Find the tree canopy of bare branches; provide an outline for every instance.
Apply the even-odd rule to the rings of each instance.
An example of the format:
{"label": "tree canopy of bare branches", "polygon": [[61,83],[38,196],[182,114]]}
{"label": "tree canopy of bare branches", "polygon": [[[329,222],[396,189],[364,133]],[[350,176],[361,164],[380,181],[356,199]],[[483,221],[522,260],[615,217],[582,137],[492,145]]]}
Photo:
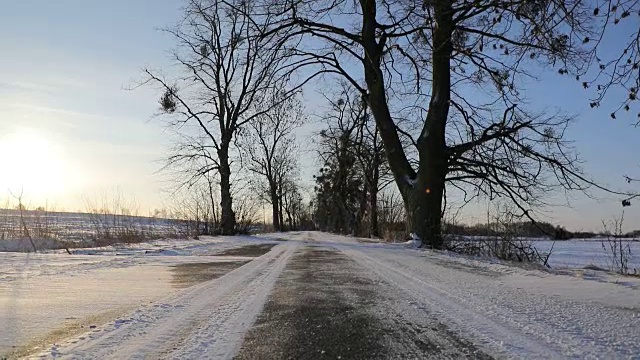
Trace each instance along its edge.
{"label": "tree canopy of bare branches", "polygon": [[302,103],[297,97],[290,97],[285,93],[278,91],[273,91],[262,106],[268,106],[270,110],[262,113],[251,122],[243,135],[242,144],[243,151],[246,155],[248,170],[256,175],[252,181],[256,192],[272,205],[272,216],[273,226],[276,231],[282,231],[284,199],[291,187],[286,183],[294,181],[292,175],[297,167],[297,160],[296,156],[298,147],[293,136],[293,131],[304,123],[306,117]]}
{"label": "tree canopy of bare branches", "polygon": [[[536,79],[536,73],[546,68],[563,75],[579,76],[589,70],[598,46],[587,39],[595,39],[602,33],[602,23],[596,19],[592,2],[577,0],[518,0],[512,1],[470,0],[372,0],[344,1],[264,0],[260,2],[263,13],[280,19],[265,32],[264,36],[283,32],[301,44],[292,52],[294,68],[313,68],[312,74],[336,74],[360,92],[376,122],[389,164],[406,209],[408,229],[429,246],[442,248],[441,221],[446,188],[457,188],[467,196],[503,197],[514,203],[521,217],[533,219],[533,210],[546,193],[558,190],[583,191],[596,184],[583,174],[569,141],[565,140],[565,130],[573,118],[557,112],[535,112],[528,109],[523,84]],[[398,121],[403,111],[413,117],[409,123]],[[408,150],[403,139],[408,138],[413,148]]]}
{"label": "tree canopy of bare branches", "polygon": [[[592,89],[595,93],[590,99],[590,107],[595,108],[600,106],[602,102],[612,90],[622,95],[610,114],[611,118],[616,119],[620,111],[628,112],[632,110],[632,106],[638,99],[638,92],[640,88],[640,23],[638,19],[640,15],[640,0],[602,0],[589,3],[592,9],[592,22],[601,25],[600,32],[594,37],[584,39],[584,43],[593,43],[596,50],[591,60],[595,68],[586,68],[583,74],[578,74],[575,79],[580,82],[585,89]],[[640,111],[636,110],[634,114],[636,125],[640,124]]]}

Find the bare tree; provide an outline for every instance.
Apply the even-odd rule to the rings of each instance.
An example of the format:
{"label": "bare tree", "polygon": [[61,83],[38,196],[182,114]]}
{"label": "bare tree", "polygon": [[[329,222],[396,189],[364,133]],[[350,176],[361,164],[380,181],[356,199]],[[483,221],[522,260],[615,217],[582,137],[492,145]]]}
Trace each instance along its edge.
{"label": "bare tree", "polygon": [[248,162],[248,170],[257,175],[253,182],[254,188],[264,199],[272,205],[272,215],[274,230],[282,231],[282,221],[283,214],[281,213],[283,196],[286,194],[285,183],[288,179],[288,174],[293,171],[296,166],[295,154],[297,153],[298,147],[293,136],[293,131],[303,124],[305,117],[303,105],[297,97],[280,98],[285,94],[279,91],[274,91],[266,101],[266,106],[271,110],[262,114],[249,124],[247,130],[243,136],[242,147]]}
{"label": "bare tree", "polygon": [[[378,212],[378,193],[390,183],[388,166],[377,126],[369,114],[369,110],[360,93],[351,88],[345,83],[341,83],[335,97],[327,99],[331,108],[323,118],[327,128],[319,133],[319,154],[324,163],[324,172],[317,179],[321,181],[329,181],[332,185],[330,202],[338,204],[326,209],[330,212],[338,212],[330,217],[346,218],[353,214],[353,224],[340,226],[360,235],[379,237]],[[349,188],[354,194],[344,193]]]}
{"label": "bare tree", "polygon": [[[384,148],[376,125],[369,115],[368,107],[359,93],[343,82],[334,98],[328,98],[331,107],[324,118],[327,128],[319,133],[319,153],[324,165],[321,174],[315,178],[319,186],[317,193],[318,200],[325,196],[330,206],[326,207],[327,219],[331,223],[335,221],[340,226],[332,225],[328,227],[340,228],[345,232],[351,232],[361,235],[378,237],[380,234],[378,220],[378,193],[390,183],[389,170],[384,153]],[[352,222],[341,223],[352,216]]]}
{"label": "bare tree", "polygon": [[359,234],[367,205],[364,181],[357,157],[358,149],[356,144],[365,111],[361,97],[356,92],[342,91],[335,97],[327,99],[331,107],[323,117],[326,127],[318,133],[318,153],[323,165],[315,179],[316,183],[316,217],[321,229],[342,233]]}
{"label": "bare tree", "polygon": [[[584,68],[584,74],[576,74],[576,80],[580,82],[585,89],[595,89],[595,95],[590,98],[590,107],[595,108],[601,106],[601,103],[613,89],[616,93],[622,94],[622,98],[617,102],[610,115],[615,120],[620,110],[627,112],[631,111],[633,105],[638,99],[638,93],[640,89],[640,26],[637,19],[640,14],[640,0],[601,0],[589,3],[593,12],[591,21],[599,26],[599,31],[595,37],[585,37],[582,42],[594,44],[596,51],[591,61],[595,68]],[[634,114],[636,126],[640,124],[640,111]],[[615,43],[609,39],[616,39]]]}
{"label": "bare tree", "polygon": [[286,225],[287,230],[312,229],[310,226],[311,219],[311,215],[307,206],[305,205],[300,186],[297,180],[291,176],[288,176],[283,184],[283,196],[281,200],[283,211],[283,220],[286,213]]}
{"label": "bare tree", "polygon": [[[596,92],[589,99],[591,108],[598,108],[608,97],[613,99],[610,117],[615,119],[629,115],[635,119],[631,121],[636,127],[640,126],[640,110],[634,107],[638,100],[640,89],[640,26],[637,19],[640,14],[640,0],[603,0],[592,3],[593,13],[593,21],[601,25],[601,33],[592,38],[584,38],[585,42],[593,43],[597,50],[591,61],[596,70],[589,68],[585,70],[585,74],[577,74],[576,81],[581,82],[583,88]],[[640,196],[637,192],[622,200],[622,207],[630,206],[632,200]],[[639,179],[625,174],[624,179],[629,183],[636,183]]]}
{"label": "bare tree", "polygon": [[[384,0],[337,1],[263,0],[264,11],[280,17],[280,23],[264,34],[270,34],[284,30],[291,36],[308,40],[294,51],[299,63],[314,64],[317,72],[338,74],[360,92],[368,105],[379,129],[391,170],[406,208],[408,229],[421,238],[424,245],[442,248],[441,221],[447,188],[456,188],[466,196],[505,197],[515,204],[520,216],[533,220],[532,213],[546,192],[558,190],[584,190],[596,184],[584,175],[564,135],[571,118],[557,114],[532,113],[526,109],[521,81],[535,79],[535,70],[552,67],[560,74],[580,74],[587,68],[595,50],[584,39],[598,34],[599,28],[592,26],[593,10],[587,2],[579,0],[519,1]],[[413,109],[415,134],[402,128],[397,115],[405,108]],[[408,138],[413,146],[411,151],[405,148],[401,138]]]}
{"label": "bare tree", "polygon": [[[609,223],[602,221],[605,237],[601,239],[601,245],[604,251],[606,252],[608,260],[610,263],[610,270],[617,272],[623,275],[629,274],[629,260],[632,259],[632,253],[630,239],[626,239],[623,231],[624,221],[624,210],[620,216],[621,217],[616,217],[609,221]],[[635,274],[637,270],[633,269]]]}
{"label": "bare tree", "polygon": [[20,221],[24,236],[26,236],[29,240],[31,245],[34,252],[37,252],[37,248],[32,238],[28,228],[25,221],[24,214],[25,206],[23,203],[24,190],[22,187],[19,194],[15,194],[11,191],[9,191],[10,195],[15,198],[18,202],[18,208],[20,216]]}
{"label": "bare tree", "polygon": [[264,101],[266,95],[273,89],[282,89],[287,79],[279,74],[288,53],[287,44],[280,36],[256,36],[270,27],[270,16],[250,17],[254,12],[252,2],[246,1],[189,0],[184,10],[184,17],[177,27],[164,30],[174,37],[178,45],[173,54],[174,60],[185,74],[169,78],[159,71],[145,69],[147,80],[143,83],[157,85],[163,93],[160,100],[161,110],[170,117],[169,125],[184,135],[183,141],[169,160],[171,164],[188,163],[198,163],[196,167],[185,167],[194,171],[189,175],[193,182],[199,177],[210,172],[216,172],[219,178],[221,207],[221,232],[228,235],[235,231],[235,217],[231,190],[232,160],[232,147],[238,130],[270,110],[267,106],[257,110],[255,105]]}
{"label": "bare tree", "polygon": [[384,146],[380,137],[379,129],[369,114],[366,103],[362,102],[362,113],[357,128],[357,132],[354,143],[356,154],[364,183],[366,188],[364,194],[366,194],[368,203],[366,208],[368,215],[368,236],[373,237],[380,237],[380,228],[378,218],[378,194],[392,182],[390,170],[384,152]]}

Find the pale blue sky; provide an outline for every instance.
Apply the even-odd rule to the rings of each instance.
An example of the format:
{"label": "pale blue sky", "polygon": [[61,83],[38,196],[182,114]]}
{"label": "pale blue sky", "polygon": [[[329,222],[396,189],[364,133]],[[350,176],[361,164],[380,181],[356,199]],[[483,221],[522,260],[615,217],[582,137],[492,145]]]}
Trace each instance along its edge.
{"label": "pale blue sky", "polygon": [[[122,90],[140,75],[141,67],[168,67],[168,51],[173,45],[172,39],[155,29],[177,22],[181,0],[123,0],[101,1],[71,0],[2,0],[0,15],[0,145],[2,166],[0,175],[1,199],[6,187],[19,181],[25,185],[25,192],[32,202],[39,203],[45,199],[69,210],[84,209],[83,199],[116,188],[136,197],[143,211],[164,205],[162,177],[155,173],[169,140],[160,123],[150,119],[157,108],[157,93],[147,88],[132,91]],[[569,134],[586,162],[584,167],[597,179],[609,185],[624,188],[623,174],[640,175],[637,146],[640,130],[628,125],[634,116],[613,121],[608,117],[610,107],[593,110],[588,107],[588,96],[574,80],[551,73],[541,76],[542,83],[528,85],[530,102],[541,108],[558,108],[581,115]],[[593,200],[577,195],[572,208],[552,209],[553,223],[563,223],[573,229],[600,229],[600,220],[620,214],[619,198],[601,195],[601,199]],[[626,211],[627,228],[640,228],[640,202]],[[315,164],[308,160],[303,165],[308,183]],[[467,221],[484,220],[484,216],[467,212]]]}
{"label": "pale blue sky", "polygon": [[[49,148],[55,148],[55,158],[62,159],[66,180],[54,193],[39,194],[38,187],[25,185],[25,193],[36,203],[45,195],[50,201],[70,210],[83,209],[83,198],[118,188],[128,195],[135,195],[143,209],[161,206],[159,190],[163,185],[155,173],[166,144],[166,137],[159,123],[148,120],[157,108],[156,95],[151,89],[128,91],[122,89],[139,77],[142,66],[166,66],[170,40],[155,28],[173,24],[178,18],[181,1],[88,1],[74,0],[46,1],[27,0],[23,1],[3,1],[0,21],[0,139],[16,134],[36,133],[39,140],[45,138]],[[27,176],[48,176],[29,170]]]}

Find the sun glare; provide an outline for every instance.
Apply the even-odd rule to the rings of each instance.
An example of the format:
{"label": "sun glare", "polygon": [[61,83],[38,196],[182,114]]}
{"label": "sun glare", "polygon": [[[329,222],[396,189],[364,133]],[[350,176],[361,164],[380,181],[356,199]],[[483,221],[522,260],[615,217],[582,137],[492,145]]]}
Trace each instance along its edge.
{"label": "sun glare", "polygon": [[50,141],[44,136],[32,130],[23,129],[0,137],[0,194],[4,195],[7,190],[14,192],[23,190],[25,197],[32,199],[50,198],[64,191],[66,166],[58,146]]}

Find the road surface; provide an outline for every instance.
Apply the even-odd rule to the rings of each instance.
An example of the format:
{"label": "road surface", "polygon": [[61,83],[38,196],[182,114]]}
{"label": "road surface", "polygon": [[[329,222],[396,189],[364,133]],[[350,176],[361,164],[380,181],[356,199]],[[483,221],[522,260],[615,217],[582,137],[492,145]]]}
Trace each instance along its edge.
{"label": "road surface", "polygon": [[149,359],[199,358],[277,359],[284,358],[381,359],[396,358],[640,358],[640,289],[635,287],[503,265],[389,245],[359,242],[355,239],[313,232],[289,234],[267,253],[217,278],[184,289],[84,333],[53,345],[32,357],[99,359],[112,358]]}

